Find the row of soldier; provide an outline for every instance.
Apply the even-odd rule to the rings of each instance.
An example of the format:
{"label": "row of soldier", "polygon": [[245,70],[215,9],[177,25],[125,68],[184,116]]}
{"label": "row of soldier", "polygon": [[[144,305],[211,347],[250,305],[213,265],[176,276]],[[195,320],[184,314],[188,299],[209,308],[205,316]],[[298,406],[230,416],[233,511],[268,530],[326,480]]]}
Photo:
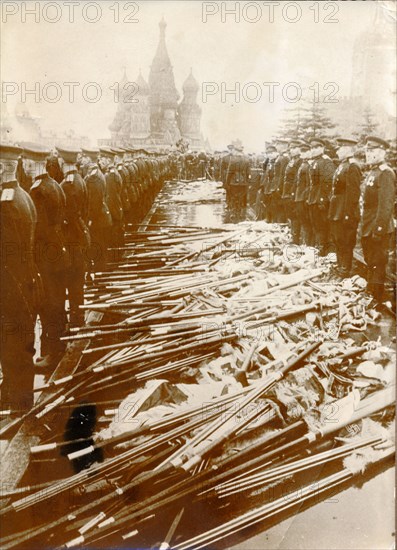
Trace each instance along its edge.
{"label": "row of soldier", "polygon": [[331,159],[325,152],[329,142],[316,137],[308,141],[279,139],[267,146],[266,157],[260,170],[253,169],[253,160],[244,154],[242,146],[228,146],[229,153],[217,158],[215,177],[223,183],[231,221],[240,221],[246,217],[247,198],[251,189],[255,189],[256,217],[272,223],[286,223],[290,225],[293,243],[316,247],[322,256],[336,251],[338,271],[341,276],[347,277],[351,274],[354,249],[359,231],[361,238],[361,245],[367,268],[368,290],[378,303],[383,301],[388,255],[394,244],[396,177],[395,172],[387,161],[391,150],[389,142],[376,136],[369,136],[364,144],[366,175],[362,172],[363,164],[357,153],[358,141],[348,138],[336,139],[336,158]]}
{"label": "row of soldier", "polygon": [[[29,409],[33,402],[33,390],[36,319],[40,317],[40,355],[36,360],[37,367],[48,371],[56,366],[65,351],[61,338],[69,326],[83,325],[84,284],[88,273],[102,271],[119,260],[126,224],[138,224],[150,208],[156,194],[170,173],[170,162],[166,156],[144,154],[140,151],[127,148],[74,149],[56,148],[56,155],[42,146],[30,143],[19,146],[0,145],[1,179],[1,332],[2,341],[1,360],[2,374],[1,401],[11,409]],[[69,319],[64,305],[69,302]]]}
{"label": "row of soldier", "polygon": [[[179,178],[181,165],[185,171],[190,158],[181,154],[154,157],[132,149],[109,148],[76,150],[58,149],[56,156],[40,146],[25,143],[24,147],[0,146],[1,173],[2,275],[1,295],[2,317],[2,401],[10,399],[13,388],[13,402],[32,404],[34,333],[37,314],[41,321],[41,356],[36,363],[43,367],[53,367],[64,352],[60,337],[66,328],[65,297],[69,302],[69,323],[76,326],[83,322],[80,306],[82,302],[85,273],[102,271],[107,265],[118,261],[126,223],[140,223],[165,179]],[[208,177],[224,182],[229,210],[238,216],[230,221],[244,220],[248,189],[256,190],[257,217],[271,222],[290,223],[293,242],[318,247],[320,255],[336,249],[340,273],[345,276],[350,273],[358,226],[361,218],[361,242],[368,269],[368,289],[378,301],[382,301],[387,260],[394,230],[395,173],[384,160],[390,144],[379,138],[371,136],[366,143],[367,176],[363,178],[360,165],[356,158],[356,141],[349,139],[338,139],[338,163],[325,154],[325,141],[313,138],[309,143],[298,140],[278,140],[266,149],[266,158],[259,171],[240,145],[230,146],[228,155],[202,158],[196,165],[201,173],[189,172],[188,177],[202,177],[203,166]],[[363,207],[360,211],[360,193],[363,198]]]}

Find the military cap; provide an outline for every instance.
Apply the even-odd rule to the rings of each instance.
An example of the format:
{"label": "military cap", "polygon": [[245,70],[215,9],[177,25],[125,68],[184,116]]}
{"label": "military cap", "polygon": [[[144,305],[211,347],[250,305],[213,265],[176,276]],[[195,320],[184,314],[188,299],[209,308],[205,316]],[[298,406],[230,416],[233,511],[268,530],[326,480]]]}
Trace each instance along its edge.
{"label": "military cap", "polygon": [[99,148],[89,148],[91,149],[86,148],[82,148],[82,154],[92,160],[97,160],[97,158],[99,154]]}
{"label": "military cap", "polygon": [[276,143],[289,144],[289,140],[285,138],[277,138],[274,140],[275,142]]}
{"label": "military cap", "polygon": [[294,139],[289,142],[289,148],[300,147],[301,147],[303,143],[302,141],[297,139]]}
{"label": "military cap", "polygon": [[388,142],[385,140],[376,136],[370,136],[366,138],[366,147],[369,148],[376,148],[389,149],[390,146]]}
{"label": "military cap", "polygon": [[20,145],[23,149],[23,155],[27,158],[36,162],[43,162],[49,157],[51,153],[50,149],[43,145],[30,142],[21,142]]}
{"label": "military cap", "polygon": [[100,147],[100,155],[104,157],[109,158],[113,160],[116,154],[111,147],[105,146],[104,147]]}
{"label": "military cap", "polygon": [[311,148],[310,144],[306,142],[302,141],[302,144],[300,146],[301,151],[305,152],[306,151],[310,150]]}
{"label": "military cap", "polygon": [[315,137],[311,139],[309,141],[311,147],[323,146],[321,147],[327,147],[327,145],[326,141],[320,138],[317,138]]}
{"label": "military cap", "polygon": [[336,140],[337,144],[339,147],[346,146],[353,146],[357,145],[358,141],[352,138],[337,138]]}
{"label": "military cap", "polygon": [[124,148],[116,147],[111,147],[111,148],[114,153],[114,154],[119,156],[124,154],[126,152]]}
{"label": "military cap", "polygon": [[129,153],[133,154],[137,152],[137,150],[131,146],[127,146],[122,148],[123,149],[125,153]]}
{"label": "military cap", "polygon": [[56,150],[57,150],[58,154],[66,163],[70,164],[74,164],[77,162],[77,158],[81,151],[80,149],[68,148],[55,146]]}
{"label": "military cap", "polygon": [[18,160],[18,157],[23,153],[23,149],[20,147],[12,145],[4,144],[0,144],[0,158],[4,159],[5,160]]}
{"label": "military cap", "polygon": [[267,153],[272,152],[277,152],[277,150],[275,146],[271,144],[270,144],[266,146],[266,151]]}

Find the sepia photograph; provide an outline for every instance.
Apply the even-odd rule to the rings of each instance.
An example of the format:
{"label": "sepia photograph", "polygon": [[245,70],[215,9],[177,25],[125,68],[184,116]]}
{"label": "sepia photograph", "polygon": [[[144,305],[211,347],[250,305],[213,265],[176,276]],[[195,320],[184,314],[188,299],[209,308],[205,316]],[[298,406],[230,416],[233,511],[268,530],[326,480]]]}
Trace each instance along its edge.
{"label": "sepia photograph", "polygon": [[274,1],[124,0],[0,1],[0,220],[1,224],[0,293],[0,545],[3,550],[391,550],[395,548],[396,277],[397,161],[397,0]]}

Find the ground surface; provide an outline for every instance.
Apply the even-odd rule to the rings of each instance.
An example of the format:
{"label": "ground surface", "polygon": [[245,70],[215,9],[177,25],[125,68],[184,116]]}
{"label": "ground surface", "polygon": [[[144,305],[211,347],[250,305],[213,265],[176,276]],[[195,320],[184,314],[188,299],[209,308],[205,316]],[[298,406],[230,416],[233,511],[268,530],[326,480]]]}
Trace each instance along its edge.
{"label": "ground surface", "polygon": [[[337,550],[353,550],[388,549],[394,546],[394,469],[388,462],[360,479],[359,485],[347,486],[331,499],[321,501],[288,517],[277,518],[273,525],[260,525],[255,529],[230,539],[226,548],[233,548],[241,550],[271,549],[294,550],[313,550],[331,548]],[[229,221],[223,189],[218,183],[207,182],[171,182],[165,185],[145,223],[181,226],[218,226]],[[392,318],[384,315],[377,326],[366,336],[371,340],[379,338],[386,343],[390,342],[395,333],[395,324]],[[205,526],[207,512],[205,508],[195,520]],[[36,385],[44,382],[41,376],[36,376]],[[358,344],[363,337],[362,333],[357,333]],[[261,504],[260,500],[256,500],[256,506]],[[43,464],[43,471],[47,467]]]}
{"label": "ground surface", "polygon": [[[394,468],[389,465],[362,481],[360,487],[350,486],[328,501],[321,502],[288,518],[268,529],[254,535],[250,534],[232,546],[237,550],[278,549],[287,550],[318,550],[322,549],[355,550],[389,549],[394,547],[395,538],[394,527]],[[180,225],[217,226],[228,221],[229,216],[226,207],[224,193],[219,184],[213,182],[189,183],[168,183],[163,189],[152,210],[148,223],[170,225]],[[374,340],[379,336],[388,343],[395,333],[395,324],[391,318],[383,317],[378,326],[368,337]]]}

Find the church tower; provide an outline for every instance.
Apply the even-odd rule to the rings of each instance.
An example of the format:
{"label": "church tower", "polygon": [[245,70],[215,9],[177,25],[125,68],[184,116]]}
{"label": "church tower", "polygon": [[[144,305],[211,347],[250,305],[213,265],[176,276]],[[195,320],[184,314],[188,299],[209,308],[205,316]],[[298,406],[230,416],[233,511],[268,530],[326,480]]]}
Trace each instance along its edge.
{"label": "church tower", "polygon": [[138,88],[136,93],[133,99],[137,99],[137,102],[131,103],[130,122],[130,141],[133,141],[135,137],[140,140],[144,140],[150,136],[150,109],[149,96],[150,92],[148,83],[144,79],[140,70],[139,74],[135,82]]}
{"label": "church tower", "polygon": [[181,137],[185,138],[193,149],[202,149],[204,145],[200,130],[201,109],[197,101],[200,87],[191,71],[183,85],[183,97],[179,104],[179,95],[175,83],[173,69],[167,49],[165,37],[166,23],[163,18],[159,24],[160,34],[157,49],[150,68],[148,83],[144,79],[140,70],[136,82],[129,82],[125,67],[122,79],[118,84],[117,107],[113,120],[109,127],[111,139],[101,140],[102,144],[117,146],[129,145],[138,146],[147,146],[162,149],[170,146],[174,146]]}
{"label": "church tower", "polygon": [[118,93],[116,97],[118,101],[116,114],[112,123],[110,124],[109,129],[111,132],[111,140],[112,144],[121,144],[128,141],[131,131],[131,123],[130,118],[131,102],[129,102],[129,96],[131,96],[131,92],[126,85],[128,80],[125,68],[124,69],[124,74],[117,88]]}
{"label": "church tower", "polygon": [[192,146],[200,146],[201,142],[200,126],[201,110],[197,102],[197,96],[199,89],[199,85],[193,75],[192,70],[183,85],[183,98],[178,107],[178,114],[179,126],[182,137],[188,139]]}
{"label": "church tower", "polygon": [[394,28],[393,19],[388,16],[386,6],[376,1],[374,17],[370,27],[357,38],[354,44],[352,67],[351,98],[360,98],[364,106],[387,111],[395,114],[396,75],[395,71]]}
{"label": "church tower", "polygon": [[176,88],[174,79],[173,70],[166,46],[165,37],[166,24],[163,17],[159,24],[160,30],[160,36],[157,50],[150,69],[149,79],[150,95],[150,117],[152,138],[156,141],[173,144],[179,139],[180,135],[177,122],[177,110],[179,95]]}

